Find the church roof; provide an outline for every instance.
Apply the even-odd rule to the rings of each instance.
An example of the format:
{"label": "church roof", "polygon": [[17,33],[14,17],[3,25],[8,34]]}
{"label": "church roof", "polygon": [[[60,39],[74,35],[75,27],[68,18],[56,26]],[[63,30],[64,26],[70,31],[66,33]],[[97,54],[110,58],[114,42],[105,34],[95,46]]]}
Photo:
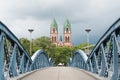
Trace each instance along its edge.
{"label": "church roof", "polygon": [[68,19],[67,19],[64,25],[64,32],[66,28],[70,29],[71,32],[71,25]]}
{"label": "church roof", "polygon": [[54,27],[58,32],[58,27],[57,23],[55,19],[54,18],[50,26],[50,30],[52,30]]}

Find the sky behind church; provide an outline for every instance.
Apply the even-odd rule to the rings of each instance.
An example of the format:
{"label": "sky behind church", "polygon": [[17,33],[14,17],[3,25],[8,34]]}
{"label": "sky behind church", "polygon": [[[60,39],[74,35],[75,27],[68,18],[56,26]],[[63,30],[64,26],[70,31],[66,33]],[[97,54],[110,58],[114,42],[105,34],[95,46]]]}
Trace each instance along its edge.
{"label": "sky behind church", "polygon": [[34,39],[42,36],[49,36],[50,26],[51,23],[54,18],[56,19],[59,29],[59,36],[63,34],[63,26],[66,19],[69,19],[70,22],[72,27],[72,40],[75,45],[85,42],[86,42],[86,34],[85,30],[86,28],[90,28],[92,30],[90,33],[90,43],[94,43],[95,44],[105,31],[120,17],[120,0],[0,0],[0,20],[6,25],[7,25],[10,30],[19,38],[23,37],[28,38],[29,38],[29,34],[28,29],[33,27],[34,31],[32,35],[32,36]]}

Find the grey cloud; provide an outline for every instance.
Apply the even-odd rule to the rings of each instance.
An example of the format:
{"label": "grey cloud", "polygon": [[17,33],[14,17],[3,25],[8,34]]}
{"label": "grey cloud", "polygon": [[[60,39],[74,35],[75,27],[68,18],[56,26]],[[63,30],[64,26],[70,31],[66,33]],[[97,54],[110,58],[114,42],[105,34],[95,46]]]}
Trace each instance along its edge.
{"label": "grey cloud", "polygon": [[[34,28],[38,30],[35,32],[34,33],[34,38],[36,38],[45,34],[45,35],[49,36],[49,26],[53,18],[56,18],[60,30],[59,33],[62,34],[62,31],[64,23],[67,17],[70,21],[72,26],[72,39],[75,44],[81,43],[86,41],[86,34],[84,30],[86,28],[91,28],[92,30],[90,34],[91,35],[90,39],[91,43],[96,43],[99,38],[110,26],[114,21],[120,17],[120,4],[119,6],[120,0],[62,0],[58,1],[54,0],[49,1],[47,0],[23,0],[25,1],[18,0],[8,1],[8,3],[7,4],[5,0],[4,1],[3,3],[0,3],[0,12],[1,13],[0,18],[1,19],[9,26],[13,26],[9,28],[13,28],[13,27],[17,30],[18,30],[22,27],[17,27],[15,26],[20,26],[20,24],[22,24],[21,26],[27,25],[32,26],[37,26]],[[16,31],[12,29],[15,33],[18,36],[20,36],[24,37],[23,31],[25,32],[25,30],[18,32],[20,33],[15,32]],[[17,20],[20,20],[20,22],[16,23]],[[41,31],[37,31],[40,29]],[[47,31],[46,32],[46,33],[43,32]],[[33,19],[31,20],[28,19]],[[28,28],[27,26],[26,29]],[[27,32],[26,34],[28,34]],[[38,35],[37,33],[38,32]]]}

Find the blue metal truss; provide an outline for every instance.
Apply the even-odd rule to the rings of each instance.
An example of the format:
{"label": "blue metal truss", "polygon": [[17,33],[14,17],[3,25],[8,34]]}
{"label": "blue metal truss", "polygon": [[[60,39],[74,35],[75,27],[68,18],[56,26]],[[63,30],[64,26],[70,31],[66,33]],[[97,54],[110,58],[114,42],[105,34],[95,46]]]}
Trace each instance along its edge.
{"label": "blue metal truss", "polygon": [[[120,19],[118,19],[105,33],[100,39],[88,57],[89,58],[85,61],[81,55],[83,53],[79,52],[75,52],[73,58],[72,57],[72,61],[69,62],[69,65],[72,66],[81,68],[92,72],[98,74],[103,77],[107,77],[111,80],[118,80],[120,75],[119,73],[120,69],[119,70],[120,66]],[[84,63],[84,67],[83,65]]]}
{"label": "blue metal truss", "polygon": [[25,73],[32,70],[38,69],[44,67],[52,66],[51,64],[53,63],[50,61],[49,63],[49,60],[45,52],[41,50],[38,50],[32,57],[32,58],[29,56],[27,52],[21,44],[15,35],[1,22],[0,23],[0,80],[8,80],[8,78],[12,77],[19,76],[19,74]]}
{"label": "blue metal truss", "polygon": [[68,65],[71,66],[80,68],[85,69],[85,65],[88,57],[86,55],[82,50],[78,50],[74,52],[73,58],[70,58],[69,63]]}
{"label": "blue metal truss", "polygon": [[42,50],[37,50],[39,51],[36,51],[33,55],[31,59],[32,59],[32,62],[33,60],[31,67],[32,65],[31,69],[33,70],[38,69],[42,67],[45,67],[50,66],[49,60],[46,53]]}

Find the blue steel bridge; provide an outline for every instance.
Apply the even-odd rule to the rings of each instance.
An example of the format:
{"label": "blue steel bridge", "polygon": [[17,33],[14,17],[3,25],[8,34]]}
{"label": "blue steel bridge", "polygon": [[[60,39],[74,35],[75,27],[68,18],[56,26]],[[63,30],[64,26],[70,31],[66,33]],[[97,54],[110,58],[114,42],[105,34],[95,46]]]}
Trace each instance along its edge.
{"label": "blue steel bridge", "polygon": [[16,36],[1,22],[0,23],[0,80],[120,80],[120,56],[120,19],[117,20],[117,21],[113,23],[110,27],[99,40],[95,47],[94,48],[91,52],[89,56],[85,56],[87,55],[81,50],[79,50],[75,51],[73,57],[70,58],[67,67],[55,67],[54,68],[53,63],[51,58],[48,58],[47,54],[42,50],[38,50],[34,53],[32,57],[30,57],[26,50],[21,44]]}

